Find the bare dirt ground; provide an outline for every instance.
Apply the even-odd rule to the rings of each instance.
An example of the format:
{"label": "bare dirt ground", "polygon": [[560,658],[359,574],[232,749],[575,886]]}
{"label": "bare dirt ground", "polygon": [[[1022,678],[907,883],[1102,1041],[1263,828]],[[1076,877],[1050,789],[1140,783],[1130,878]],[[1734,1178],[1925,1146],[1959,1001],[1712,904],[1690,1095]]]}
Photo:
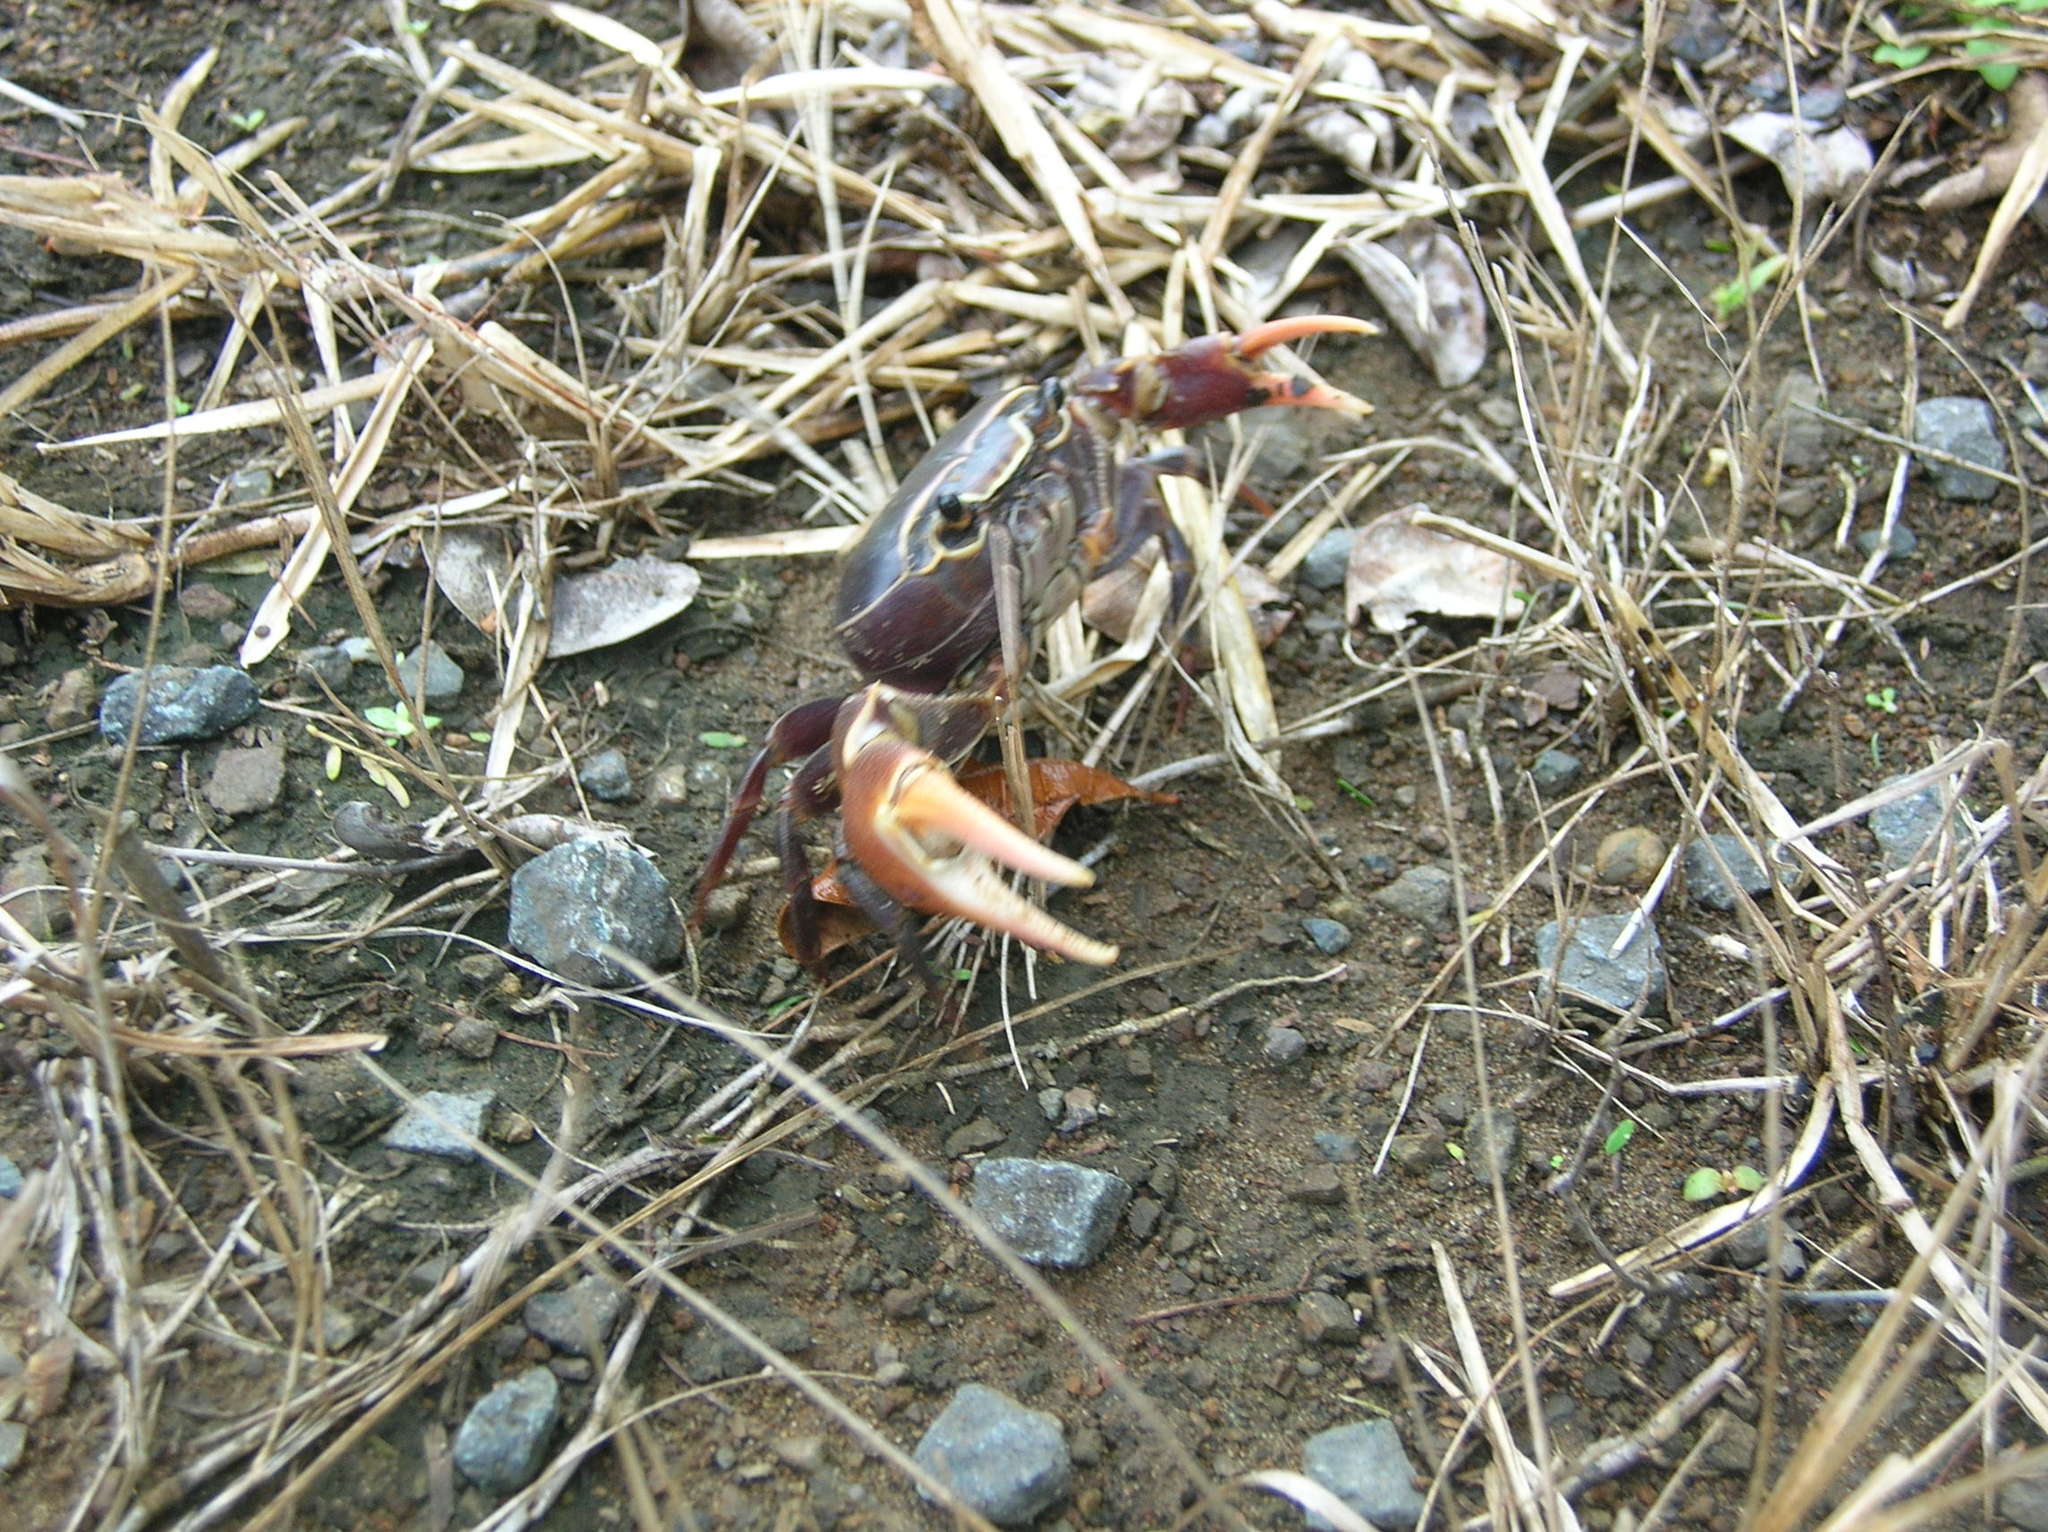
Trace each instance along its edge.
{"label": "bare dirt ground", "polygon": [[[1222,510],[1223,546],[1280,578],[1262,679],[1155,676],[1122,732],[1098,737],[1141,665],[1030,740],[1171,787],[1176,804],[1077,810],[1058,844],[1099,854],[1097,886],[1053,908],[1122,953],[1107,970],[1022,960],[970,935],[943,959],[976,975],[943,1014],[868,941],[833,956],[824,988],[783,953],[765,836],[748,843],[736,915],[625,1000],[547,976],[507,947],[510,812],[623,825],[686,901],[746,752],[787,706],[855,684],[831,633],[829,557],[709,557],[725,539],[827,524],[907,472],[962,392],[1073,367],[1082,302],[1104,304],[986,81],[937,102],[682,108],[619,36],[546,7],[37,4],[0,14],[0,78],[85,117],[0,100],[3,590],[0,643],[9,983],[0,1024],[0,1152],[28,1178],[0,1213],[1,1457],[21,1527],[876,1527],[952,1525],[899,1462],[964,1382],[1057,1416],[1074,1470],[1048,1527],[1299,1526],[1283,1471],[1328,1427],[1392,1421],[1441,1527],[2045,1526],[2026,1471],[2048,1420],[2039,1374],[2040,808],[2048,726],[2030,587],[2048,318],[2038,227],[1992,214],[2041,141],[2033,73],[1993,90],[1960,23],[1918,45],[1836,7],[1572,8],[1544,37],[1465,26],[1483,6],[1370,5],[1330,32],[1178,6],[1159,17],[1283,81],[1328,34],[1377,59],[1388,147],[1364,182],[1290,128],[1266,139],[1223,248],[1236,271],[1273,281],[1329,198],[1373,194],[1377,234],[1454,202],[1485,269],[1486,361],[1451,388],[1393,332],[1302,347],[1320,374],[1376,404],[1370,420],[1263,411],[1200,433],[1199,455],[1282,510]],[[377,430],[376,389],[306,411],[311,457],[279,423],[47,453],[50,445],[389,370],[420,335],[438,348],[350,496],[360,585],[316,569],[255,676],[263,707],[226,737],[124,755],[94,722],[103,688],[143,662],[235,665],[357,444]],[[552,577],[643,554],[694,562],[705,583],[688,609],[625,642],[551,660],[453,612],[428,568],[467,497]],[[1375,629],[1308,552],[1321,536],[1417,503],[1527,551],[1507,613]],[[912,1176],[919,1166],[957,1190],[992,1156],[1069,1160],[1121,1176],[1134,1200],[1103,1255],[1035,1297]],[[1669,996],[1626,1017],[1553,995],[1537,928],[1640,911],[1661,939]],[[561,1382],[561,1416],[526,1490],[491,1492],[454,1468],[450,1443],[482,1395],[537,1367]],[[756,68],[925,66],[937,21],[876,6],[748,11],[791,54]],[[1145,202],[1147,160],[1089,205],[1140,313],[1199,312],[1173,250],[1208,225]],[[1878,163],[1794,198],[1781,168],[1714,130],[1743,111],[1789,112],[1786,69]],[[336,811],[355,800],[491,847],[408,875],[331,879],[260,859],[336,860]],[[433,637],[468,674],[425,731],[377,726],[397,701],[376,660],[313,674],[304,655],[366,635],[366,605],[399,651]],[[1985,498],[1956,498],[1909,449],[1920,400],[1987,399],[2007,458]],[[1072,16],[1007,11],[997,48],[1049,102],[1076,99],[1074,49],[1136,67]],[[1678,850],[1709,830],[1792,847],[1774,885],[1717,910]],[[411,1154],[384,1138],[409,1097],[489,1091],[480,1156]],[[210,46],[178,131],[205,152],[294,124],[243,169],[240,212],[144,123]],[[625,1317],[600,1347],[550,1344],[523,1305],[582,1273],[623,1284]],[[177,209],[123,246],[134,209],[54,233],[48,198],[90,174]],[[474,112],[554,149],[457,168],[433,135]],[[1901,859],[1872,836],[1868,810],[1928,787],[1939,834]],[[1310,309],[1381,317],[1349,264],[1325,257],[1292,277]],[[165,512],[176,540],[273,518],[224,561],[150,563]],[[946,294],[917,333],[892,303],[985,270],[1043,307]],[[691,34],[704,91],[748,67],[719,6]],[[282,784],[248,808],[215,775],[229,749],[282,758]],[[1094,191],[1112,132],[1074,109],[1056,141]],[[1518,126],[1425,133],[1432,94],[1506,112]],[[1917,199],[1946,174],[1985,168],[1987,201],[1929,212]],[[734,1028],[810,1070],[833,1093],[762,1077]],[[537,355],[606,404],[583,414],[518,370]],[[1670,175],[1669,189],[1558,236],[1558,218]],[[632,793],[595,802],[578,765],[620,751]],[[674,8],[622,3],[605,17],[665,44]],[[1287,747],[1237,751],[1266,687]],[[1209,150],[1178,169],[1212,203],[1234,160]],[[879,241],[852,296],[820,251]],[[91,324],[169,275],[189,278],[84,345]],[[262,340],[223,370],[238,306]],[[1235,81],[1226,71],[1192,90],[1213,114]],[[258,256],[176,247],[195,228]],[[851,1106],[897,1156],[834,1124]],[[951,200],[958,238],[914,225]],[[729,423],[748,450],[703,467]],[[603,153],[561,151],[579,121]]]}

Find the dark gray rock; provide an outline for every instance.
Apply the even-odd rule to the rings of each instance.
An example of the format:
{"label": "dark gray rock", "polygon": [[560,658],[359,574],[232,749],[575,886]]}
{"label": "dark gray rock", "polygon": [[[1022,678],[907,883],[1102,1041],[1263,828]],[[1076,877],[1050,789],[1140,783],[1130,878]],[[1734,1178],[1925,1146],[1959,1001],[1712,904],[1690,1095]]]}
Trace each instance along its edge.
{"label": "dark gray rock", "polygon": [[108,744],[124,746],[133,728],[139,745],[145,748],[216,737],[250,718],[258,708],[258,692],[252,679],[240,669],[224,665],[198,669],[182,666],[158,666],[151,671],[147,697],[141,702],[139,726],[136,720],[144,673],[138,672],[118,677],[106,689],[99,709],[99,727]]}
{"label": "dark gray rock", "polygon": [[633,778],[626,758],[620,750],[611,748],[593,754],[582,763],[577,772],[579,783],[590,796],[604,802],[613,803],[629,801],[635,794]]}
{"label": "dark gray rock", "polygon": [[1583,771],[1583,764],[1577,756],[1563,750],[1547,749],[1537,756],[1530,769],[1531,780],[1539,793],[1548,799],[1567,790],[1579,779]]}
{"label": "dark gray rock", "polygon": [[427,703],[448,702],[459,696],[466,683],[466,671],[435,641],[429,640],[423,648],[398,658],[397,668],[406,700],[420,694]]}
{"label": "dark gray rock", "polygon": [[1518,1167],[1517,1160],[1520,1142],[1520,1127],[1516,1115],[1507,1107],[1496,1105],[1489,1112],[1476,1113],[1464,1139],[1467,1165],[1481,1181],[1490,1181],[1493,1167],[1497,1167],[1504,1181],[1512,1185]]}
{"label": "dark gray rock", "polygon": [[1031,1409],[995,1389],[974,1382],[962,1385],[919,1442],[913,1454],[916,1462],[976,1513],[999,1525],[1025,1524],[1067,1495],[1073,1472],[1061,1424],[1055,1415]]}
{"label": "dark gray rock", "polygon": [[984,1159],[976,1168],[970,1199],[977,1212],[1031,1264],[1069,1269],[1084,1267],[1101,1255],[1134,1191],[1128,1182],[1110,1173],[1063,1162],[1010,1158]]}
{"label": "dark gray rock", "polygon": [[472,1407],[458,1431],[452,1448],[455,1465],[471,1482],[492,1493],[507,1494],[525,1487],[538,1471],[560,1411],[560,1384],[547,1367],[534,1367],[496,1386]]}
{"label": "dark gray rock", "polygon": [[1433,865],[1422,865],[1406,869],[1390,884],[1374,893],[1373,900],[1390,912],[1432,929],[1442,930],[1453,926],[1456,901],[1455,882],[1450,872]]}
{"label": "dark gray rock", "polygon": [[1324,533],[1310,548],[1299,567],[1302,581],[1314,589],[1324,591],[1336,590],[1345,583],[1351,551],[1356,534],[1353,529],[1339,527]]}
{"label": "dark gray rock", "polygon": [[1266,1062],[1277,1067],[1283,1067],[1300,1059],[1307,1051],[1308,1043],[1304,1035],[1295,1028],[1275,1024],[1267,1026],[1262,1052]]}
{"label": "dark gray rock", "polygon": [[1806,373],[1791,373],[1782,380],[1777,392],[1773,413],[1767,423],[1767,442],[1776,450],[1784,466],[1809,471],[1825,468],[1833,452],[1837,429],[1814,412],[1825,407],[1818,384]]}
{"label": "dark gray rock", "polygon": [[2048,1532],[2048,1473],[2017,1477],[2000,1487],[1997,1500],[1997,1512],[2021,1532]]}
{"label": "dark gray rock", "polygon": [[1311,1205],[1330,1206],[1342,1203],[1344,1199],[1344,1187],[1342,1178],[1332,1163],[1310,1163],[1304,1167],[1288,1191],[1289,1199]]}
{"label": "dark gray rock", "polygon": [[475,1161],[480,1155],[468,1140],[481,1138],[484,1118],[494,1099],[493,1091],[488,1089],[466,1094],[432,1091],[421,1093],[384,1135],[382,1141],[389,1149],[462,1161]]}
{"label": "dark gray rock", "polygon": [[[1917,534],[1905,523],[1895,523],[1886,549],[1893,558],[1908,558],[1917,551],[1919,540]],[[1853,543],[1857,551],[1867,557],[1875,553],[1885,541],[1881,527],[1857,533]]]}
{"label": "dark gray rock", "polygon": [[626,1294],[618,1285],[602,1277],[593,1275],[581,1278],[564,1291],[541,1293],[527,1301],[522,1314],[528,1329],[557,1350],[591,1358],[600,1352],[623,1312]]}
{"label": "dark gray rock", "polygon": [[1665,34],[1664,45],[1672,55],[1690,64],[1703,64],[1716,57],[1730,46],[1732,35],[1722,14],[1724,7],[1713,0],[1693,0],[1682,15],[1667,23],[1670,29]]}
{"label": "dark gray rock", "polygon": [[295,668],[298,674],[323,684],[331,691],[339,692],[347,685],[352,664],[348,655],[341,647],[324,645],[307,648],[298,654]]}
{"label": "dark gray rock", "polygon": [[1297,1301],[1296,1314],[1297,1325],[1305,1343],[1319,1346],[1352,1345],[1358,1341],[1358,1326],[1350,1305],[1334,1295],[1326,1292],[1310,1292]]}
{"label": "dark gray rock", "polygon": [[1644,1015],[1663,1015],[1666,997],[1667,976],[1659,938],[1652,922],[1640,921],[1632,938],[1618,953],[1612,950],[1633,917],[1622,915],[1585,916],[1570,923],[1569,937],[1559,921],[1548,922],[1537,930],[1535,941],[1536,964],[1543,972],[1542,993],[1546,1003],[1555,996],[1618,1013],[1639,1008]]}
{"label": "dark gray rock", "polygon": [[[680,1361],[686,1376],[692,1383],[705,1384],[748,1375],[758,1371],[763,1363],[752,1349],[713,1324],[700,1324],[683,1339]],[[811,1325],[802,1316],[767,1313],[743,1316],[747,1328],[765,1345],[787,1356],[797,1356],[809,1350],[815,1342]]]}
{"label": "dark gray rock", "polygon": [[1317,948],[1326,955],[1336,956],[1347,949],[1353,938],[1350,929],[1342,922],[1322,917],[1311,917],[1303,922],[1303,929]]}
{"label": "dark gray rock", "polygon": [[1755,899],[1770,889],[1769,872],[1738,836],[1719,832],[1689,843],[1682,854],[1682,866],[1689,895],[1695,904],[1722,912],[1737,908],[1739,891]]}
{"label": "dark gray rock", "polygon": [[1902,870],[1933,850],[1932,842],[1946,822],[1946,812],[1939,787],[1928,787],[1872,810],[1868,817],[1869,826],[1879,844],[1885,866],[1890,871]]}
{"label": "dark gray rock", "polygon": [[[1379,1529],[1408,1529],[1418,1524],[1424,1498],[1414,1484],[1415,1472],[1393,1424],[1383,1419],[1331,1428],[1311,1437],[1304,1446],[1303,1472]],[[1311,1513],[1306,1523],[1318,1532],[1330,1532],[1331,1522]]]}
{"label": "dark gray rock", "polygon": [[1334,1164],[1356,1163],[1361,1157],[1363,1147],[1357,1135],[1346,1132],[1324,1130],[1316,1132],[1313,1136],[1314,1145],[1324,1158]]}
{"label": "dark gray rock", "polygon": [[285,783],[285,751],[282,742],[252,747],[230,747],[221,751],[203,792],[208,804],[225,815],[237,816],[260,812],[276,806],[282,800]]}
{"label": "dark gray rock", "polygon": [[[1915,408],[1913,437],[1916,446],[1930,448],[2002,472],[2008,465],[2007,451],[1993,410],[1985,399],[1969,396],[1951,396],[1922,400]],[[1936,492],[1949,500],[1980,501],[1991,499],[1999,487],[1995,479],[1969,468],[1933,461],[1926,463]]]}
{"label": "dark gray rock", "polygon": [[632,984],[635,976],[604,953],[611,947],[650,967],[658,967],[680,952],[682,924],[671,900],[667,881],[641,851],[615,842],[587,839],[555,847],[524,865],[512,877],[507,938],[514,948],[573,981],[606,987]]}

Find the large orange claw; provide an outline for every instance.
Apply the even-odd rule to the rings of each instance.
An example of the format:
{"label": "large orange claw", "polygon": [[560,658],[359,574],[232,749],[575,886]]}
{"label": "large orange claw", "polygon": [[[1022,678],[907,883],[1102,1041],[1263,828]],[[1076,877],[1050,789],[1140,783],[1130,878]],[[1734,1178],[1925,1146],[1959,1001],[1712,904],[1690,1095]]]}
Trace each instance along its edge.
{"label": "large orange claw", "polygon": [[962,918],[1072,960],[1097,965],[1114,963],[1118,949],[1076,932],[1024,898],[999,875],[997,864],[1036,878],[1081,888],[1094,883],[1091,871],[1033,839],[960,787],[942,759],[907,739],[888,719],[882,687],[872,686],[849,703],[841,718],[836,760],[842,800],[842,835],[850,862],[889,898],[923,913]]}
{"label": "large orange claw", "polygon": [[1108,412],[1162,430],[1188,427],[1217,420],[1242,410],[1270,405],[1328,408],[1361,415],[1372,413],[1371,405],[1347,393],[1303,378],[1255,370],[1252,363],[1264,351],[1311,335],[1325,333],[1376,333],[1376,325],[1347,316],[1305,315],[1266,321],[1238,335],[1207,335],[1153,356],[1126,358],[1081,369],[1072,379],[1073,391]]}

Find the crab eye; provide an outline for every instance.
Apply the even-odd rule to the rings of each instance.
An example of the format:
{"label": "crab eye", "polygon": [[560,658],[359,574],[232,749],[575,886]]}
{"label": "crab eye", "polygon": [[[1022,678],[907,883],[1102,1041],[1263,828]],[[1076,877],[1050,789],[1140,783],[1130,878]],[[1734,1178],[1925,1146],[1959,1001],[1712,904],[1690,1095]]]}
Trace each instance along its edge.
{"label": "crab eye", "polygon": [[964,548],[974,540],[977,519],[974,509],[965,504],[956,492],[942,492],[935,497],[934,507],[938,514],[936,534],[941,545],[950,549]]}

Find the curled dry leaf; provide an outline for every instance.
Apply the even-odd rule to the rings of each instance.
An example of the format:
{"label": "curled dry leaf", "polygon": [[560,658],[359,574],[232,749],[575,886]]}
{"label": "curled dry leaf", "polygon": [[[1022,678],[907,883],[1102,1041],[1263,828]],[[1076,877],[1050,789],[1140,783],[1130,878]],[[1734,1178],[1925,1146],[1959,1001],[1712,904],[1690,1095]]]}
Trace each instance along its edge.
{"label": "curled dry leaf", "polygon": [[[1027,762],[1034,805],[1033,835],[1041,841],[1048,839],[1072,809],[1129,800],[1165,805],[1178,804],[1177,795],[1140,789],[1107,771],[1075,761],[1041,758]],[[822,905],[819,923],[822,953],[828,954],[870,932],[874,928],[859,911],[852,895],[836,877],[836,858],[812,882],[813,895]],[[1004,767],[996,764],[979,764],[962,769],[957,775],[962,788],[1014,821]],[[787,906],[778,918],[778,932],[786,951],[793,955]]]}
{"label": "curled dry leaf", "polygon": [[1125,168],[1153,166],[1158,173],[1147,182],[1155,185],[1161,177],[1177,187],[1180,175],[1173,155],[1184,129],[1197,107],[1193,95],[1179,81],[1163,77],[1157,64],[1120,55],[1091,57],[1067,99],[1067,109],[1084,132],[1103,144],[1108,155]]}
{"label": "curled dry leaf", "polygon": [[[605,567],[557,578],[552,591],[552,623],[546,655],[554,659],[586,652],[636,637],[686,609],[701,586],[701,576],[693,566],[644,555],[618,560]],[[429,550],[436,585],[467,620],[487,634],[498,635],[508,620],[507,607],[518,572],[508,537],[492,529],[460,528],[445,531]]]}
{"label": "curled dry leaf", "polygon": [[[1368,181],[1391,156],[1395,139],[1394,120],[1384,111],[1356,104],[1321,103],[1303,107],[1295,126],[1305,138],[1344,163],[1354,176]],[[1376,62],[1364,51],[1342,43],[1333,49],[1322,78],[1364,91],[1383,92],[1386,84]]]}
{"label": "curled dry leaf", "polygon": [[1812,199],[1832,200],[1851,193],[1869,177],[1875,165],[1870,145],[1861,132],[1847,126],[1823,132],[1812,123],[1788,113],[1752,112],[1736,117],[1723,129],[1729,138],[1776,164],[1790,192]]}
{"label": "curled dry leaf", "polygon": [[1528,577],[1513,560],[1460,539],[1414,526],[1413,517],[1429,508],[1420,502],[1385,514],[1361,527],[1352,545],[1345,583],[1346,621],[1355,622],[1359,611],[1367,611],[1379,632],[1400,632],[1417,612],[1464,619],[1515,615]]}
{"label": "curled dry leaf", "polygon": [[1456,387],[1474,378],[1487,361],[1487,321],[1484,295],[1466,254],[1448,233],[1420,221],[1378,242],[1346,241],[1338,247],[1413,350],[1430,365],[1441,388]]}
{"label": "curled dry leaf", "polygon": [[2006,95],[2009,127],[2003,140],[1982,150],[1976,163],[1939,181],[1919,198],[1919,207],[1928,212],[1954,211],[2002,194],[2014,181],[2029,145],[2048,127],[2048,75],[2032,70],[2023,72]]}

